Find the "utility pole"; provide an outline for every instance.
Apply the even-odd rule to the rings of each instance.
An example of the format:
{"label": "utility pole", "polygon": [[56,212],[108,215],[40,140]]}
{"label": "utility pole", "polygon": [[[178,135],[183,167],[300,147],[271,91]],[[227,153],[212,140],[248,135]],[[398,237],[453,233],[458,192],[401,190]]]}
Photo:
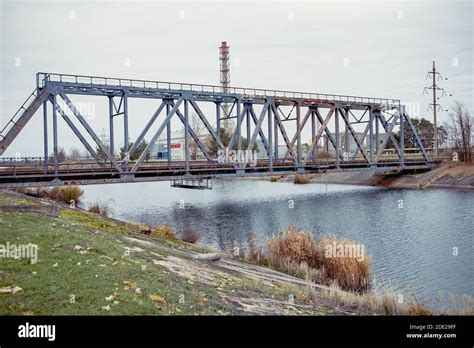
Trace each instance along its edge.
{"label": "utility pole", "polygon": [[426,79],[431,78],[432,80],[432,85],[429,87],[425,87],[423,94],[428,94],[427,90],[432,89],[433,100],[428,109],[431,108],[433,109],[434,136],[434,157],[437,158],[438,156],[438,139],[437,116],[437,108],[442,109],[440,104],[436,102],[439,97],[437,99],[436,92],[437,90],[442,91],[442,96],[446,95],[444,88],[439,88],[436,83],[436,81],[442,79],[441,74],[436,71],[435,62],[433,60],[432,70],[428,72]]}

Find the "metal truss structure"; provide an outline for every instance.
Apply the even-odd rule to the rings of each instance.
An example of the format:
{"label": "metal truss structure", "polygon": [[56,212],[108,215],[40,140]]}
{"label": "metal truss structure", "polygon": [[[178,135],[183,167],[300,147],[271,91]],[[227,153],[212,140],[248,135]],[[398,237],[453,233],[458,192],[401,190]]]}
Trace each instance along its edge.
{"label": "metal truss structure", "polygon": [[[44,157],[34,161],[19,160],[10,161],[0,158],[0,187],[36,186],[209,178],[221,175],[251,175],[276,172],[308,172],[332,170],[362,170],[392,167],[401,168],[430,168],[431,162],[409,117],[399,100],[231,87],[224,91],[218,86],[48,73],[38,73],[36,77],[36,89],[0,133],[0,154],[1,156],[37,111],[43,106]],[[72,101],[74,95],[99,96],[108,98],[109,144],[104,144]],[[218,150],[224,152],[231,149],[250,152],[258,140],[264,146],[265,155],[251,164],[245,161],[223,162],[210,154],[208,147],[190,125],[190,110],[196,113]],[[95,163],[61,163],[58,158],[58,121],[59,117],[68,125],[93,158]],[[144,98],[157,100],[156,109],[130,148],[129,117],[128,105],[131,98]],[[185,160],[173,162],[170,157],[171,139],[171,121],[177,117],[184,126]],[[164,161],[145,161],[151,147],[162,134],[166,134],[168,159]],[[123,142],[130,150],[122,158],[114,152],[116,137],[113,124],[121,119],[123,123]],[[226,145],[221,140],[221,122],[233,118],[235,126]],[[147,135],[150,141],[137,160],[131,161],[129,156]],[[192,140],[199,148],[206,160],[190,161],[190,144]],[[417,146],[408,152],[405,148],[405,133],[407,129],[413,134]],[[333,156],[329,156],[320,150],[322,137],[331,147]],[[312,134],[309,142],[302,144],[303,131]],[[48,139],[52,135],[53,157],[49,156]],[[387,154],[386,147],[389,141],[394,149],[392,154]],[[211,104],[213,112],[204,111],[203,104]],[[355,125],[365,125],[363,132],[355,132]],[[356,144],[356,151],[350,151],[349,140]],[[48,103],[52,104],[52,115],[48,115]],[[289,131],[288,122],[293,122],[294,131]],[[285,146],[285,154],[279,152],[280,144]],[[228,113],[223,112],[223,104],[229,105]],[[52,122],[52,134],[48,132],[48,122]]]}

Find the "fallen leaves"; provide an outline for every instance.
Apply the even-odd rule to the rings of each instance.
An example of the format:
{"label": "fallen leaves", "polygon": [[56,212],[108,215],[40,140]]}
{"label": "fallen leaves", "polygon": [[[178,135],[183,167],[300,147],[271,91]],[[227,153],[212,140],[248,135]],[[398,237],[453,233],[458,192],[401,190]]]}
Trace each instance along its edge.
{"label": "fallen leaves", "polygon": [[166,302],[164,298],[157,294],[152,294],[148,296],[152,301],[156,302],[155,306],[156,308],[161,310],[166,303]]}
{"label": "fallen leaves", "polygon": [[20,287],[16,286],[7,286],[9,287],[4,287],[0,288],[0,293],[9,293],[14,294],[18,292],[24,290]]}

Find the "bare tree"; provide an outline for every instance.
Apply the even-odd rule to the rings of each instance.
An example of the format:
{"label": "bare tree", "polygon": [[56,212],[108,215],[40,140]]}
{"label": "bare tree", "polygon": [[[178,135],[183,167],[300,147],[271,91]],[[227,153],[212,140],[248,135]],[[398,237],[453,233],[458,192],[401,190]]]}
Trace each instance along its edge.
{"label": "bare tree", "polygon": [[76,160],[77,160],[81,158],[81,155],[80,151],[76,148],[71,148],[68,155],[69,159]]}
{"label": "bare tree", "polygon": [[451,109],[452,111],[449,115],[449,121],[445,123],[445,127],[447,130],[449,139],[451,140],[453,148],[458,152],[459,158],[461,161],[468,162],[472,162],[472,157],[471,140],[474,128],[474,116],[473,118],[462,102],[456,101],[454,105]]}

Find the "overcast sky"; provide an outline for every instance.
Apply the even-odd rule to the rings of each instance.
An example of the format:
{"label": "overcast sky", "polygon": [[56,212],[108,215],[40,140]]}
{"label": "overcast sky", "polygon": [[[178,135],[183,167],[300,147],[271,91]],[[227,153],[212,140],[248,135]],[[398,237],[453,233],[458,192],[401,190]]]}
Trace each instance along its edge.
{"label": "overcast sky", "polygon": [[[423,87],[430,84],[425,79],[434,59],[445,81],[439,81],[439,86],[445,88],[448,96],[438,100],[446,110],[455,99],[464,102],[473,113],[473,1],[378,1],[340,1],[272,2],[264,1],[228,2],[104,1],[77,2],[69,1],[33,1],[1,0],[1,31],[0,122],[2,127],[34,88],[36,72],[41,71],[215,84],[219,84],[218,46],[224,39],[230,44],[231,66],[231,85],[236,86],[395,98],[411,105],[412,115],[431,119],[432,111],[427,112],[430,96],[423,96]],[[6,155],[13,155],[18,151],[23,155],[41,154],[41,115],[38,111],[34,120],[16,140]],[[136,137],[155,106],[150,104],[132,109],[131,138]],[[107,125],[105,106],[98,105],[95,110],[98,114],[92,123],[98,132]],[[60,145],[68,149],[74,145],[71,139],[63,137]],[[446,120],[447,112],[440,112],[440,120]]]}

